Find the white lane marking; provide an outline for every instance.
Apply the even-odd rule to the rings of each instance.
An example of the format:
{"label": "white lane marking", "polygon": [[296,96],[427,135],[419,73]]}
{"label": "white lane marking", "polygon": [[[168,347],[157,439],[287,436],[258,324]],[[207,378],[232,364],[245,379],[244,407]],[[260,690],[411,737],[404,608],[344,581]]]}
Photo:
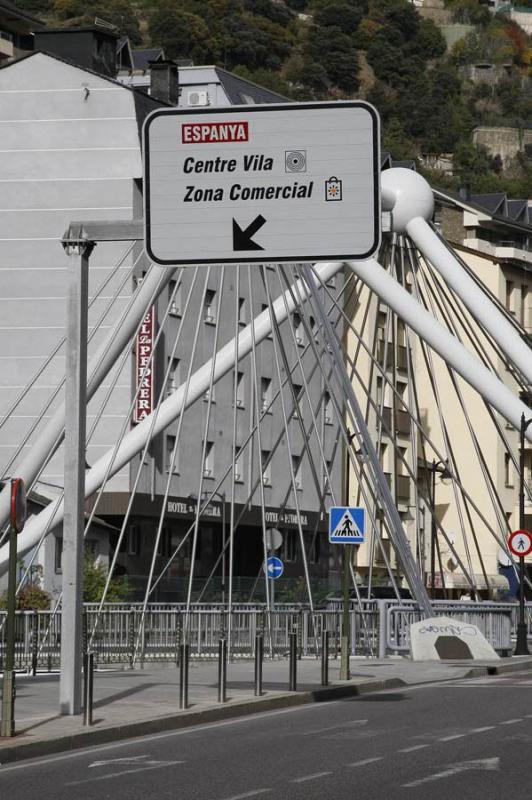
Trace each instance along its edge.
{"label": "white lane marking", "polygon": [[514,718],[516,719],[511,719],[503,721],[500,723],[498,724],[504,725],[508,725],[518,723],[523,721],[523,718]]}
{"label": "white lane marking", "polygon": [[479,727],[479,728],[472,729],[468,732],[471,734],[480,733],[490,730],[492,730],[497,726],[493,725],[488,725],[490,726]]}
{"label": "white lane marking", "polygon": [[156,769],[167,768],[176,765],[186,763],[183,761],[168,761],[166,762],[161,762],[154,765],[140,767],[135,769],[125,770],[100,776],[93,777],[77,781],[65,783],[66,786],[71,786],[83,784],[91,782],[106,780],[122,776]]}
{"label": "white lane marking", "polygon": [[332,771],[325,771],[323,772],[315,773],[310,775],[304,776],[297,778],[291,780],[291,782],[296,783],[301,783],[319,778],[328,775],[332,774]]}
{"label": "white lane marking", "polygon": [[262,789],[251,790],[247,792],[229,797],[223,800],[244,800],[244,798],[251,797],[273,791],[271,788],[260,788]]}
{"label": "white lane marking", "polygon": [[[105,760],[96,761],[89,765],[88,768],[92,768],[110,765],[110,764],[123,763],[134,763],[140,761],[149,757],[148,755],[138,755],[140,756],[135,756],[120,758]],[[144,762],[145,764],[150,763],[150,764],[161,763],[160,761],[151,761],[149,762]]]}
{"label": "white lane marking", "polygon": [[360,761],[354,762],[347,764],[348,767],[357,767],[362,766],[383,760],[383,757],[371,757],[373,758],[368,758]]}
{"label": "white lane marking", "polygon": [[[26,759],[23,763],[0,765],[0,776],[5,772],[30,768],[73,758],[77,758],[106,751],[135,745],[148,738],[150,742],[161,739],[172,738],[202,731],[226,727],[289,713],[313,710],[324,710],[320,704],[309,704],[266,712],[259,713],[244,717],[199,725],[177,730],[147,736],[141,735],[110,744],[87,747],[75,751],[36,760]],[[330,705],[337,704],[343,701],[331,701]]]}
{"label": "white lane marking", "polygon": [[450,765],[449,768],[438,773],[403,784],[403,788],[409,788],[418,786],[425,783],[434,781],[453,776],[463,772],[473,770],[488,771],[499,770],[499,756],[494,758],[482,759],[462,762]]}
{"label": "white lane marking", "polygon": [[418,744],[420,745],[416,745],[398,750],[397,752],[404,753],[408,753],[422,749],[429,747],[429,745],[427,744]]}
{"label": "white lane marking", "polygon": [[342,728],[353,726],[361,726],[367,724],[368,720],[366,719],[360,719],[362,720],[349,721],[331,726],[325,727],[324,728],[308,730],[300,733],[300,735],[304,736],[315,735],[325,732],[327,732]]}
{"label": "white lane marking", "polygon": [[455,734],[440,738],[438,741],[445,742],[455,740],[461,738],[462,738],[467,735],[464,733],[460,733],[462,734]]}

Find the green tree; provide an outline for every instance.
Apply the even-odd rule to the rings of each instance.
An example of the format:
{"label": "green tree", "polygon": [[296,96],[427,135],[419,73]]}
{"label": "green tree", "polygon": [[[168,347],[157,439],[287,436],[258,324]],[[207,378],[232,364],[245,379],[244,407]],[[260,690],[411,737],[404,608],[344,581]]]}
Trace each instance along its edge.
{"label": "green tree", "polygon": [[[84,602],[98,602],[101,600],[108,577],[108,571],[105,565],[97,561],[93,554],[86,553],[84,563]],[[130,593],[127,578],[117,577],[113,577],[110,582],[106,597],[106,602],[122,602],[127,601]]]}
{"label": "green tree", "polygon": [[209,34],[209,30],[203,19],[197,15],[177,9],[168,3],[164,3],[156,8],[149,20],[149,33],[152,44],[163,48],[168,58],[191,58],[199,62],[203,61],[204,55],[207,51],[207,41]]}
{"label": "green tree", "polygon": [[322,2],[313,15],[315,24],[321,27],[332,27],[340,29],[343,33],[348,34],[354,33],[358,27],[363,15],[361,9],[352,5],[345,0],[338,0],[338,2]]}

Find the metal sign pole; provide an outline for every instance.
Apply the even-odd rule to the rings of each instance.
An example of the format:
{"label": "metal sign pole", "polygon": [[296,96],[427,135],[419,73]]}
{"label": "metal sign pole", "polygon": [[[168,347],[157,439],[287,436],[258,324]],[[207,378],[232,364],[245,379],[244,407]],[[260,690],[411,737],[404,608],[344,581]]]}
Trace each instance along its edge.
{"label": "metal sign pole", "polygon": [[73,715],[81,713],[82,687],[82,634],[84,501],[85,493],[85,459],[86,437],[88,296],[88,278],[89,258],[95,243],[85,240],[71,241],[63,240],[63,245],[70,258],[68,274],[66,362],[64,484],[65,489],[63,535],[62,580],[60,707],[60,714]]}
{"label": "metal sign pole", "polygon": [[15,733],[15,718],[14,714],[15,682],[14,658],[15,654],[15,631],[16,621],[15,617],[16,603],[16,596],[17,534],[15,526],[11,523],[9,537],[9,564],[8,587],[6,631],[6,641],[5,664],[3,676],[2,695],[2,717],[0,725],[0,737],[12,737]]}
{"label": "metal sign pole", "polygon": [[[517,626],[517,637],[515,655],[529,655],[527,635],[527,625],[525,619],[525,565],[524,556],[519,556],[519,578],[520,582],[519,605],[519,620]],[[527,421],[523,412],[521,417],[520,432],[520,448],[519,459],[520,465],[519,512],[519,527],[521,530],[525,529],[525,498],[524,485],[525,477],[524,473],[525,469],[525,435],[527,427],[532,423],[532,417]]]}

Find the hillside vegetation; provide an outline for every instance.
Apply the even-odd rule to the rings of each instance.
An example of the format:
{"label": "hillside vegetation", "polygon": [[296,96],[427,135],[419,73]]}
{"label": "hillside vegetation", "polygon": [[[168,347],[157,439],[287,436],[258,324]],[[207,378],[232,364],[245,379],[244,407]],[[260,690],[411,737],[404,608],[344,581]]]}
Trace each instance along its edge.
{"label": "hillside vegetation", "polygon": [[[505,15],[493,15],[477,0],[445,0],[450,21],[473,26],[467,36],[456,43],[449,53],[439,27],[406,0],[148,0],[30,0],[18,0],[18,5],[54,24],[75,25],[101,18],[116,25],[138,47],[161,46],[169,58],[190,58],[199,64],[215,63],[295,100],[363,97],[376,105],[383,121],[383,145],[398,159],[451,154],[454,160],[454,178],[432,173],[431,178],[452,188],[468,186],[474,191],[506,190],[513,196],[532,196],[532,162],[523,153],[505,171],[499,159],[472,145],[472,129],[478,125],[508,125],[532,128],[532,40]],[[507,73],[496,85],[474,84],[464,78],[461,66],[482,62],[506,66]],[[532,5],[532,0],[520,1],[520,6]]]}

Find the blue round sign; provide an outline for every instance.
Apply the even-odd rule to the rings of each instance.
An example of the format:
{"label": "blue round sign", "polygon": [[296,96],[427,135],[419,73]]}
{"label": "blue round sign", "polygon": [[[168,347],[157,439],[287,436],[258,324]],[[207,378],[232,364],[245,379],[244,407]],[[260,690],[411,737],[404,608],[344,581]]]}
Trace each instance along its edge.
{"label": "blue round sign", "polygon": [[270,556],[267,560],[266,564],[267,570],[267,576],[275,580],[281,577],[283,573],[284,569],[284,565],[280,558],[274,556]]}

